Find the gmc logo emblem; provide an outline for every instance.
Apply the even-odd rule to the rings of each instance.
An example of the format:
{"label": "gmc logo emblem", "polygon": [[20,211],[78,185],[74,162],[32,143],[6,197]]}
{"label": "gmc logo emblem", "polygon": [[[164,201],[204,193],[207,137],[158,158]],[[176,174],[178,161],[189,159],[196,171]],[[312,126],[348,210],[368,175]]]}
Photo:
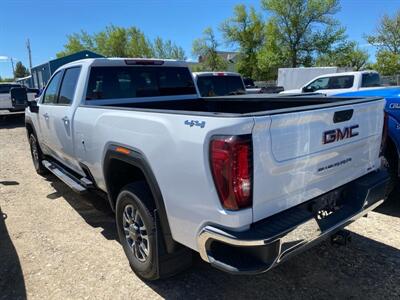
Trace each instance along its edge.
{"label": "gmc logo emblem", "polygon": [[359,135],[360,134],[354,130],[360,127],[358,126],[360,125],[354,125],[350,127],[345,127],[343,130],[339,128],[337,129],[327,131],[323,133],[323,144],[327,144],[346,139],[354,137]]}

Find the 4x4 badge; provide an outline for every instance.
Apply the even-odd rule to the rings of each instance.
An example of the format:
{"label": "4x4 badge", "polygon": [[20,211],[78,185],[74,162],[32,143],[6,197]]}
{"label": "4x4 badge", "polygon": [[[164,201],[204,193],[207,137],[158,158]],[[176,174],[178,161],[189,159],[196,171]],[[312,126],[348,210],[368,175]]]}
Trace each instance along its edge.
{"label": "4x4 badge", "polygon": [[183,123],[186,125],[191,126],[189,127],[197,126],[201,128],[204,128],[206,124],[206,122],[204,121],[191,120],[187,120]]}

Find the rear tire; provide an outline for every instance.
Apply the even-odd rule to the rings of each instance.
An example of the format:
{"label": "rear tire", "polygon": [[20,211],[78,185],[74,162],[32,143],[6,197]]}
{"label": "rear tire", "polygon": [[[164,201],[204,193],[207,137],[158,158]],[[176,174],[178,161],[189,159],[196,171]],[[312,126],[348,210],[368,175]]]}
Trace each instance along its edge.
{"label": "rear tire", "polygon": [[172,276],[180,272],[191,265],[191,252],[190,257],[187,255],[187,249],[183,247],[175,253],[171,254],[167,254],[163,246],[161,235],[161,230],[156,219],[154,200],[147,184],[141,181],[129,184],[123,187],[117,198],[116,209],[116,222],[119,239],[133,271],[141,278],[145,280],[155,280]]}
{"label": "rear tire", "polygon": [[50,172],[43,166],[42,162],[43,158],[43,154],[41,150],[38,142],[36,136],[32,133],[30,133],[29,138],[30,149],[34,167],[36,171],[39,175],[44,176],[48,174]]}

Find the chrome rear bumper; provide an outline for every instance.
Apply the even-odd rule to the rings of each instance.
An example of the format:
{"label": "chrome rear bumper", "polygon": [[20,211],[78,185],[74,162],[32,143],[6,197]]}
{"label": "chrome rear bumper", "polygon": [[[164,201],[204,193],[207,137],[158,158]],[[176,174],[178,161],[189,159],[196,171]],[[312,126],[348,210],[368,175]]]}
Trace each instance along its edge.
{"label": "chrome rear bumper", "polygon": [[[292,255],[311,246],[319,241],[324,239],[371,211],[384,202],[392,186],[389,177],[385,171],[379,171],[367,175],[338,189],[254,224],[248,231],[242,232],[229,231],[212,226],[206,226],[200,232],[198,238],[198,246],[201,258],[215,267],[231,273],[244,273],[253,274],[267,271]],[[323,219],[317,217],[321,207],[333,197],[342,206],[338,209]]]}

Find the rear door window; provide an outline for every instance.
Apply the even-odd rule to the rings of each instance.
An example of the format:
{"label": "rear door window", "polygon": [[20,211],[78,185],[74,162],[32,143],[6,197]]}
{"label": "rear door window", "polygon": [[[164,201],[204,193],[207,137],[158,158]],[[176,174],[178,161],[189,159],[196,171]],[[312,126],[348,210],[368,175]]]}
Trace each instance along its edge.
{"label": "rear door window", "polygon": [[380,82],[380,77],[378,73],[365,73],[363,74],[362,75],[362,80],[361,87],[378,87],[381,85]]}
{"label": "rear door window", "polygon": [[70,105],[72,103],[76,88],[80,72],[80,67],[73,67],[75,68],[70,68],[65,70],[60,90],[60,92],[58,100],[58,104]]}
{"label": "rear door window", "polygon": [[86,100],[111,99],[126,98],[147,97],[177,95],[186,95],[197,94],[189,69],[181,67],[92,67],[90,73],[88,86],[86,94]]}
{"label": "rear door window", "polygon": [[329,81],[329,85],[328,89],[345,89],[353,87],[354,81],[354,76],[352,75],[350,76],[337,76],[331,77]]}

